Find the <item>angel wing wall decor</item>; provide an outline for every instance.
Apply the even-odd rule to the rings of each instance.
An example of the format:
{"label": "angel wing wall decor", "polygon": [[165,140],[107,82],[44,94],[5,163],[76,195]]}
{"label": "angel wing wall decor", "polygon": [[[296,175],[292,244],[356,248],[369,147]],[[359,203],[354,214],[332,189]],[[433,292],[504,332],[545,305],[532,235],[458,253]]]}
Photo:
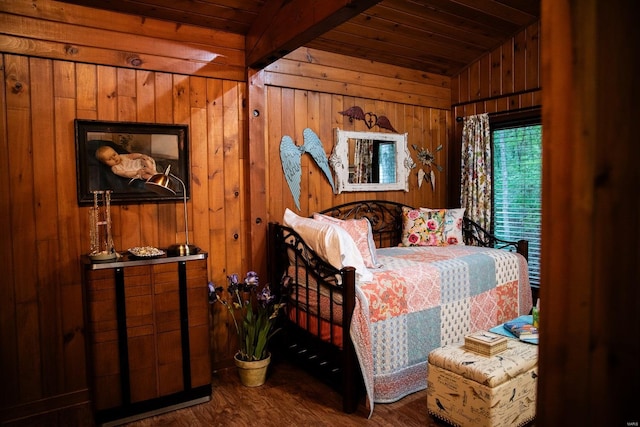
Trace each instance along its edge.
{"label": "angel wing wall decor", "polygon": [[390,130],[391,132],[398,133],[391,124],[389,119],[385,116],[378,116],[375,114],[370,112],[364,113],[361,107],[357,106],[353,106],[346,110],[338,113],[343,115],[348,116],[351,122],[355,119],[364,121],[368,129],[370,129],[374,126],[377,126],[382,129]]}
{"label": "angel wing wall decor", "polygon": [[328,160],[323,147],[322,143],[319,138],[310,128],[306,128],[303,132],[304,141],[302,146],[297,146],[291,137],[287,135],[282,137],[280,145],[280,154],[283,171],[295,203],[298,210],[300,210],[300,202],[301,160],[302,153],[309,153],[313,159],[323,172],[327,178],[335,194],[335,188]]}

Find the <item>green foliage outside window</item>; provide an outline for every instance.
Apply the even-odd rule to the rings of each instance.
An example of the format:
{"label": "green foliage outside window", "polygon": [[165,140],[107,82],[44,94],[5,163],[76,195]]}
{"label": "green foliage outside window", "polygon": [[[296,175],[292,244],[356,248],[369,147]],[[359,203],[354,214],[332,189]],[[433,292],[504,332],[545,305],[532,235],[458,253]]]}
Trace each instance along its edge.
{"label": "green foliage outside window", "polygon": [[493,213],[494,217],[493,226],[495,234],[499,237],[508,240],[525,239],[529,241],[529,272],[531,285],[539,285],[540,281],[541,204],[542,200],[542,126],[538,124],[492,130],[493,154],[493,198],[494,202]]}

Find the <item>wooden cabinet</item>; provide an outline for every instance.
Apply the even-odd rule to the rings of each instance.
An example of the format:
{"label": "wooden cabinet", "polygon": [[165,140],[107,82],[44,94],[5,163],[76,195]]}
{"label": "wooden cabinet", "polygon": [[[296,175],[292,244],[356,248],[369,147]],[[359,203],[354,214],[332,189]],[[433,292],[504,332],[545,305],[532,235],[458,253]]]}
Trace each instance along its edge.
{"label": "wooden cabinet", "polygon": [[139,259],[124,257],[112,262],[91,262],[87,257],[83,258],[86,313],[86,323],[88,334],[89,370],[96,421],[100,424],[115,424],[211,400],[211,365],[209,347],[209,321],[207,279],[207,254],[202,252],[195,255]]}

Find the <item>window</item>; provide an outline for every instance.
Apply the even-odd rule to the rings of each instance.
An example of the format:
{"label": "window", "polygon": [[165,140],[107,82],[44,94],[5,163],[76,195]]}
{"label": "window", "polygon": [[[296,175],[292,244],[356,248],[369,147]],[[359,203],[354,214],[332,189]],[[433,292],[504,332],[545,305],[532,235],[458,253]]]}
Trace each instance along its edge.
{"label": "window", "polygon": [[374,169],[372,182],[385,183],[394,183],[396,180],[395,147],[395,143],[388,141],[374,141],[373,160]]}
{"label": "window", "polygon": [[533,119],[497,123],[491,122],[491,129],[493,149],[493,230],[497,237],[507,240],[527,239],[529,243],[529,272],[531,285],[539,287],[540,281],[541,205],[542,187],[542,126],[539,116]]}

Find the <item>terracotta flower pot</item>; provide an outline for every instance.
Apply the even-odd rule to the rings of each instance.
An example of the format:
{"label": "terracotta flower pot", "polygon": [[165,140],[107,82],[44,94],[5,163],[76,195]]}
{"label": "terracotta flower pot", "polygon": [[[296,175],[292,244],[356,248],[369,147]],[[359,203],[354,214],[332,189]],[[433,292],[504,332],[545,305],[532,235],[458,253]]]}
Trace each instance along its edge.
{"label": "terracotta flower pot", "polygon": [[236,364],[240,378],[242,384],[248,387],[255,387],[263,385],[265,381],[268,366],[270,362],[271,354],[265,359],[254,361],[245,361],[238,359],[238,353],[234,357],[235,366]]}

